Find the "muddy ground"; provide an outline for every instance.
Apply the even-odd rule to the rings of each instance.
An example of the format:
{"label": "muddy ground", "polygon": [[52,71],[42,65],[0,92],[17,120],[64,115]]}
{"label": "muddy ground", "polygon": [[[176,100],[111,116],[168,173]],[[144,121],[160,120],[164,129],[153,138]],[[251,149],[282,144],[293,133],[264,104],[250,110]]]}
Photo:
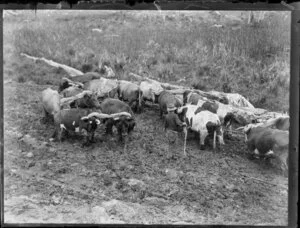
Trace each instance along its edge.
{"label": "muddy ground", "polygon": [[96,135],[97,142],[90,147],[81,148],[81,136],[72,136],[61,143],[48,141],[53,131],[53,124],[41,124],[42,111],[38,97],[41,91],[48,86],[42,86],[29,83],[18,83],[13,81],[4,84],[4,128],[5,132],[4,143],[5,222],[61,223],[116,223],[173,224],[178,223],[201,224],[263,224],[284,225],[287,221],[287,178],[283,177],[276,168],[262,161],[250,160],[244,142],[239,140],[226,140],[226,145],[214,152],[210,143],[207,150],[200,152],[198,141],[191,136],[187,143],[187,159],[182,156],[182,137],[177,141],[177,145],[169,145],[162,127],[157,108],[147,108],[144,113],[136,116],[137,125],[125,151],[123,146],[117,142],[116,137],[106,137],[103,133],[103,127],[99,128]]}
{"label": "muddy ground", "polygon": [[49,75],[55,77],[62,77],[63,73],[41,63],[34,63],[14,55],[9,42],[4,43],[4,191],[4,215],[5,223],[93,223],[178,224],[209,224],[286,225],[288,212],[288,179],[282,175],[276,167],[263,161],[250,159],[244,143],[241,139],[225,139],[226,145],[214,152],[210,142],[206,150],[200,152],[198,140],[191,135],[187,143],[187,158],[183,157],[183,140],[179,138],[176,145],[170,145],[162,128],[162,124],[157,107],[147,107],[143,113],[136,115],[137,124],[125,150],[123,145],[117,142],[116,133],[114,137],[105,137],[103,126],[98,129],[96,135],[97,142],[89,147],[81,148],[82,137],[77,135],[68,138],[62,143],[48,141],[54,129],[51,123],[42,123],[42,110],[40,100],[41,91],[47,87],[58,88],[50,82],[42,81],[38,84],[32,81],[18,82],[17,78],[25,71],[40,75]]}

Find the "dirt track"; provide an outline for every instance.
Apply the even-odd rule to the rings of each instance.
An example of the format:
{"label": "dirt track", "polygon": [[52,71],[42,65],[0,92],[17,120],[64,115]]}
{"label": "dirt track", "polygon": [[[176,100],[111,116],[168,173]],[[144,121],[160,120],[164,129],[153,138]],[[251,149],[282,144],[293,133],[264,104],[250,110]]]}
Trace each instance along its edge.
{"label": "dirt track", "polygon": [[61,144],[48,141],[54,127],[49,123],[45,125],[40,123],[42,111],[38,98],[41,90],[47,87],[26,83],[9,82],[4,85],[5,99],[5,140],[5,222],[39,222],[54,223],[58,222],[133,223],[171,223],[182,222],[194,224],[269,224],[284,225],[287,220],[287,179],[280,175],[277,170],[261,161],[248,160],[246,147],[242,141],[227,141],[224,147],[215,152],[210,147],[204,151],[199,150],[198,141],[191,136],[187,144],[188,157],[184,159],[182,155],[182,139],[179,140],[177,146],[171,146],[168,154],[168,146],[157,110],[148,108],[145,112],[137,116],[137,127],[128,143],[127,150],[123,152],[123,146],[116,141],[116,137],[106,139],[101,127],[97,132],[98,142],[89,148],[81,148],[81,136],[76,136],[69,138]]}

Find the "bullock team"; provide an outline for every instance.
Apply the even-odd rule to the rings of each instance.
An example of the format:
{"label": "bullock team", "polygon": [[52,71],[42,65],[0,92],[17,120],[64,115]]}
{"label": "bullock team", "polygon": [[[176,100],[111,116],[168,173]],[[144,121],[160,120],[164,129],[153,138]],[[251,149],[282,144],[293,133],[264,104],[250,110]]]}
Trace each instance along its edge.
{"label": "bullock team", "polygon": [[[209,100],[194,91],[186,90],[180,98],[175,94],[170,91],[164,89],[153,81],[143,81],[139,84],[132,82],[121,80],[116,80],[104,78],[94,72],[90,72],[80,76],[73,77],[72,80],[64,78],[59,86],[58,91],[48,88],[42,92],[42,102],[45,115],[46,118],[50,117],[54,119],[55,129],[51,141],[56,138],[61,141],[63,136],[72,132],[79,132],[85,136],[83,146],[95,142],[94,135],[98,125],[103,124],[106,130],[106,134],[112,134],[113,126],[117,129],[119,140],[122,142],[127,135],[131,133],[136,125],[134,114],[142,112],[145,102],[148,101],[158,104],[160,109],[160,115],[164,122],[165,131],[181,132],[185,131],[185,141],[187,132],[196,132],[200,137],[200,148],[202,151],[205,147],[205,139],[210,135],[213,139],[213,149],[215,149],[217,140],[220,145],[224,145],[223,133],[225,128],[231,128],[233,123],[238,122],[232,112],[224,107],[229,103],[224,100]],[[284,164],[286,169],[287,161],[289,118],[280,117],[263,124],[250,124],[237,129],[243,129],[245,134],[245,140],[250,151],[254,154],[266,158],[274,156],[279,157]]]}

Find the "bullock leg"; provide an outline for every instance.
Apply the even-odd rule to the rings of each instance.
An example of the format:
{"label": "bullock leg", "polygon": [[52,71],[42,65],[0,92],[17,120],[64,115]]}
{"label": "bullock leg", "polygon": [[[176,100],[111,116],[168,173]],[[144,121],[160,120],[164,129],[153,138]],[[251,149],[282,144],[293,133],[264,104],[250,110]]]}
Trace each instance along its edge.
{"label": "bullock leg", "polygon": [[118,133],[118,137],[120,142],[123,142],[122,131],[122,129],[120,128],[117,129]]}
{"label": "bullock leg", "polygon": [[110,119],[106,121],[106,134],[108,134],[113,135],[112,128],[114,124],[114,121]]}
{"label": "bullock leg", "polygon": [[186,127],[185,126],[183,130],[184,134],[184,147],[183,152],[184,150],[184,155],[186,158],[186,146],[187,134],[188,132]]}
{"label": "bullock leg", "polygon": [[42,123],[45,123],[43,124],[47,123],[47,121],[51,120],[49,121],[54,122],[54,120],[53,116],[48,113],[43,106],[43,110],[44,116],[42,119]]}
{"label": "bullock leg", "polygon": [[88,130],[82,129],[81,131],[84,137],[84,141],[82,145],[82,147],[87,146],[91,145],[90,144],[90,141],[92,140],[90,140],[92,136],[92,133],[88,132],[86,131]]}
{"label": "bullock leg", "polygon": [[213,134],[213,150],[217,149],[216,148],[216,131],[214,131]]}
{"label": "bullock leg", "polygon": [[61,127],[58,133],[58,139],[61,143],[63,141],[63,137],[64,129],[62,128]]}
{"label": "bullock leg", "polygon": [[223,131],[221,127],[217,132],[217,136],[219,144],[221,145],[225,145],[223,135]]}
{"label": "bullock leg", "polygon": [[137,107],[136,102],[135,101],[131,101],[130,100],[129,105],[136,114],[138,110]]}
{"label": "bullock leg", "polygon": [[205,138],[206,138],[208,134],[207,130],[202,130],[204,131],[199,131],[200,143],[200,150],[204,150],[205,148]]}
{"label": "bullock leg", "polygon": [[54,141],[57,136],[57,133],[58,131],[56,127],[50,139],[48,140],[53,141]]}
{"label": "bullock leg", "polygon": [[96,142],[94,137],[95,133],[93,133],[95,132],[91,133],[90,141],[91,143],[95,143]]}
{"label": "bullock leg", "polygon": [[[284,176],[288,176],[288,149],[285,149],[281,151],[280,152],[278,156],[278,159],[280,163],[280,168]],[[278,154],[277,150],[275,153],[277,152]]]}

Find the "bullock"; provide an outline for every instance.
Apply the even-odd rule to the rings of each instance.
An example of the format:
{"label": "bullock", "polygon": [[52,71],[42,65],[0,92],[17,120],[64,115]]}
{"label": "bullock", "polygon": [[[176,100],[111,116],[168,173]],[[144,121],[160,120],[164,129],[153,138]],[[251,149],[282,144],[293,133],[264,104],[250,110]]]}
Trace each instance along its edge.
{"label": "bullock", "polygon": [[71,86],[67,88],[62,91],[61,94],[64,97],[71,97],[81,93],[82,91],[83,93],[83,89],[79,88],[76,86]]}
{"label": "bullock", "polygon": [[85,135],[85,140],[82,146],[88,145],[89,143],[93,142],[94,138],[94,134],[98,124],[100,124],[99,120],[95,118],[81,118],[87,116],[90,112],[89,110],[85,109],[62,109],[54,115],[55,125],[55,130],[50,141],[53,141],[56,137],[60,141],[62,141],[63,137],[63,133],[76,132],[83,133],[84,137]]}
{"label": "bullock", "polygon": [[70,103],[70,107],[73,108],[87,108],[91,109],[95,108],[96,109],[100,108],[100,104],[95,93],[90,94],[86,93],[83,97],[77,99]]}
{"label": "bullock", "polygon": [[158,102],[158,98],[159,94],[163,91],[163,89],[160,84],[160,83],[154,81],[150,81],[149,80],[145,81],[142,81],[140,84],[140,89],[142,92],[143,96],[143,100],[146,101],[151,101],[152,103],[156,103]]}
{"label": "bullock", "polygon": [[247,146],[250,151],[253,155],[257,155],[260,157],[268,158],[273,156],[281,162],[281,169],[285,172],[288,168],[288,159],[289,137],[289,132],[280,130],[261,127],[245,126],[244,131],[247,136]]}
{"label": "bullock", "polygon": [[162,117],[165,112],[165,114],[167,113],[171,110],[175,110],[176,108],[181,107],[181,103],[180,102],[176,97],[175,95],[167,91],[163,91],[159,94],[158,98],[158,102],[160,109],[160,116]]}
{"label": "bullock", "polygon": [[204,142],[209,133],[213,132],[213,147],[215,150],[216,146],[216,136],[218,139],[219,143],[223,145],[224,144],[223,135],[223,131],[221,126],[221,122],[217,114],[211,112],[207,110],[204,110],[196,114],[195,113],[196,109],[197,111],[198,106],[194,105],[188,105],[178,108],[176,112],[178,113],[181,120],[181,121],[185,121],[188,127],[189,128],[193,131],[199,133],[200,137],[200,148],[202,151],[205,147]]}
{"label": "bullock", "polygon": [[233,122],[237,123],[239,122],[235,119],[235,115],[231,112],[230,112],[226,109],[222,109],[224,105],[220,103],[220,106],[217,102],[213,101],[205,101],[200,107],[199,104],[200,103],[199,101],[197,105],[199,106],[195,112],[195,114],[196,114],[204,110],[210,111],[211,112],[217,114],[223,126],[227,128],[227,127],[231,126],[229,127],[231,128]]}
{"label": "bullock", "polygon": [[74,81],[79,82],[84,84],[88,82],[89,81],[96,79],[100,79],[101,77],[101,75],[99,73],[95,72],[87,72],[87,73],[73,77],[72,78]]}
{"label": "bullock", "polygon": [[229,102],[226,96],[222,95],[217,96],[211,93],[205,93],[203,92],[204,95],[201,95],[200,92],[196,91],[186,90],[183,94],[183,101],[184,105],[189,104],[191,104],[195,105],[200,101],[206,101],[207,99],[219,101],[218,102],[225,104],[228,104]]}
{"label": "bullock", "polygon": [[118,97],[120,100],[127,101],[129,102],[129,106],[132,107],[135,112],[140,112],[142,107],[142,92],[139,87],[139,86],[131,82],[120,80],[119,82],[119,86],[117,91],[118,93]]}
{"label": "bullock", "polygon": [[217,114],[217,109],[218,111],[219,105],[215,102],[205,101],[200,107],[199,106],[195,112],[195,114],[196,114],[204,110],[210,111],[211,112]]}
{"label": "bullock", "polygon": [[56,136],[60,142],[63,138],[63,133],[76,132],[83,133],[85,140],[82,146],[88,145],[94,141],[94,135],[97,127],[100,123],[99,119],[110,118],[115,118],[119,117],[123,115],[123,113],[120,114],[110,115],[99,113],[95,116],[96,115],[90,115],[92,110],[84,109],[64,109],[54,114],[55,124],[55,130],[50,140],[53,141]]}
{"label": "bullock", "polygon": [[185,92],[184,90],[183,97],[183,105],[189,104],[196,105],[197,105],[198,101],[200,100],[204,100],[205,98],[199,94],[190,90],[186,90]]}
{"label": "bullock", "polygon": [[50,89],[52,88],[48,88],[44,90],[43,89],[42,94],[41,100],[42,104],[44,113],[44,118],[48,119],[50,116],[54,121],[54,114],[60,111],[60,98],[59,93],[55,90]]}
{"label": "bullock", "polygon": [[261,127],[269,127],[273,128],[271,127],[281,130],[288,131],[290,126],[290,118],[288,117],[284,117],[280,116],[282,117],[277,117],[277,118],[266,121]]}
{"label": "bullock", "polygon": [[98,98],[100,97],[102,98],[107,97],[114,98],[117,93],[118,87],[118,81],[116,80],[109,79],[103,78],[99,78],[101,79],[96,79],[89,81],[88,82],[84,84],[84,89],[92,91],[92,92],[96,92]]}
{"label": "bullock", "polygon": [[77,82],[75,82],[67,78],[62,78],[62,80],[59,86],[58,91],[60,93],[67,88],[68,88],[72,86],[77,87],[82,89],[85,86],[81,83]]}
{"label": "bullock", "polygon": [[265,122],[253,123],[246,125],[247,126],[237,128],[236,130],[241,130],[241,128],[244,132],[245,140],[246,143],[248,141],[246,131],[251,128],[261,127],[262,128],[274,128],[279,130],[288,131],[289,129],[290,124],[289,117],[278,117],[274,119],[270,119]]}
{"label": "bullock", "polygon": [[114,125],[117,129],[120,141],[123,141],[123,138],[132,132],[136,124],[135,122],[133,113],[129,105],[124,102],[117,99],[110,98],[106,98],[100,105],[100,109],[102,113],[108,114],[112,114],[116,113],[125,112],[129,113],[132,116],[123,116],[119,118],[111,119],[107,119],[109,120],[105,121],[106,127],[106,133],[112,135],[112,128]]}

